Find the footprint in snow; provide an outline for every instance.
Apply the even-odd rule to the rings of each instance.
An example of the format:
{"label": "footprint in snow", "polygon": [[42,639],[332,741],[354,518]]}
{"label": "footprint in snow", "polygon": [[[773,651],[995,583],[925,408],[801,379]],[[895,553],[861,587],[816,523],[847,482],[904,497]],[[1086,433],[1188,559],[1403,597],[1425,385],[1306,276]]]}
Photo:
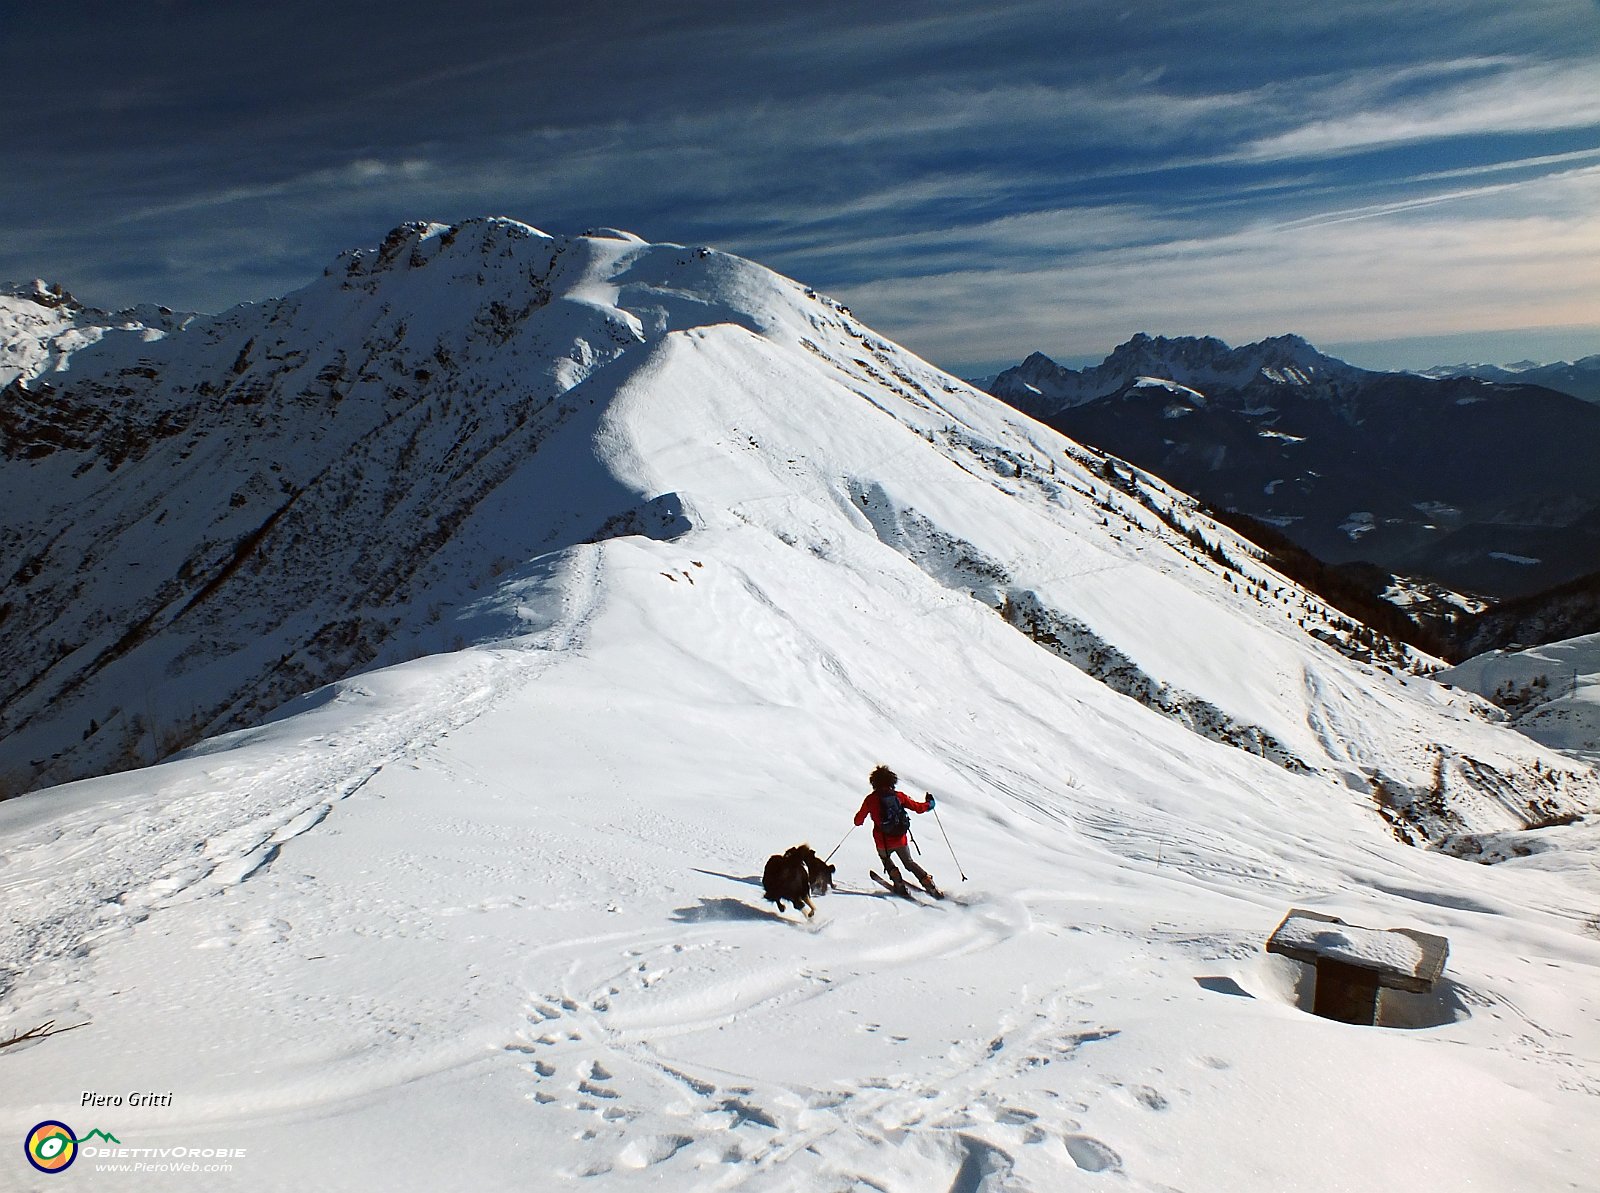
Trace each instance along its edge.
{"label": "footprint in snow", "polygon": [[666,1076],[683,1084],[696,1094],[706,1097],[716,1092],[716,1086],[712,1083],[698,1079],[667,1066],[661,1066],[661,1070]]}
{"label": "footprint in snow", "polygon": [[617,1165],[625,1168],[640,1169],[652,1166],[669,1159],[679,1151],[695,1142],[689,1136],[671,1134],[647,1136],[633,1139],[624,1146],[616,1157]]}
{"label": "footprint in snow", "polygon": [[1120,1155],[1101,1141],[1087,1135],[1067,1135],[1063,1140],[1070,1157],[1080,1170],[1091,1172],[1120,1172],[1122,1161]]}
{"label": "footprint in snow", "polygon": [[951,1193],[975,1193],[1005,1182],[1014,1169],[1014,1159],[1009,1153],[991,1143],[970,1135],[962,1134],[957,1137],[961,1162],[950,1188]]}
{"label": "footprint in snow", "polygon": [[739,1128],[748,1124],[774,1130],[778,1129],[779,1124],[766,1112],[751,1103],[738,1098],[725,1098],[718,1109],[732,1117],[728,1124],[729,1128]]}
{"label": "footprint in snow", "polygon": [[1154,1111],[1162,1111],[1168,1109],[1170,1104],[1167,1098],[1153,1087],[1142,1085],[1129,1087],[1130,1094],[1143,1106]]}

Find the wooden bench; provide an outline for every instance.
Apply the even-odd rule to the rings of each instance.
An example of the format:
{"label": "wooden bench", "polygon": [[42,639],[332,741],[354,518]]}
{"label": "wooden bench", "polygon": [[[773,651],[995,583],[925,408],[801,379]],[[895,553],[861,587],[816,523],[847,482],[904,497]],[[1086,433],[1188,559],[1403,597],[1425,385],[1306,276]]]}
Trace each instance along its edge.
{"label": "wooden bench", "polygon": [[1342,920],[1307,910],[1291,909],[1266,943],[1266,950],[1316,967],[1313,1014],[1351,1024],[1375,1025],[1379,990],[1384,987],[1414,992],[1429,992],[1442,974],[1448,954],[1448,941],[1442,937],[1408,929],[1376,930],[1345,924]]}

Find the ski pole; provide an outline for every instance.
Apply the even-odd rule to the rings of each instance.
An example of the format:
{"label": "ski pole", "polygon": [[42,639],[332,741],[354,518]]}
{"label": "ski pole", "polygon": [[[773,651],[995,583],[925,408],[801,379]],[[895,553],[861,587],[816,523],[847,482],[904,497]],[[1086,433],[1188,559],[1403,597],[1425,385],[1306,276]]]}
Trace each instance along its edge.
{"label": "ski pole", "polygon": [[853,825],[851,829],[845,835],[845,836],[824,859],[825,862],[831,860],[831,858],[838,850],[859,825]]}
{"label": "ski pole", "polygon": [[933,809],[936,819],[952,856],[952,859],[957,866],[963,882],[968,880],[955,854],[947,833],[942,824],[942,820],[939,816],[936,805]]}

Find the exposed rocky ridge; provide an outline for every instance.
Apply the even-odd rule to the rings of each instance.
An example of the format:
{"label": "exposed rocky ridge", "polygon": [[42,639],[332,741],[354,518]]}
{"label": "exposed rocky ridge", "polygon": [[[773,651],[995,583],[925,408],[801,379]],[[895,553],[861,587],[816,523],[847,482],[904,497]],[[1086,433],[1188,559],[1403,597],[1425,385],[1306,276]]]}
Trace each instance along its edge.
{"label": "exposed rocky ridge", "polygon": [[1285,335],[1234,348],[1213,337],[1156,337],[1141,332],[1112,351],[1102,364],[1079,370],[1065,368],[1037,351],[1019,365],[997,374],[987,391],[1043,420],[1060,410],[1121,392],[1150,379],[1169,381],[1203,394],[1215,388],[1269,393],[1282,386],[1325,386],[1359,381],[1369,373],[1321,353],[1300,336]]}

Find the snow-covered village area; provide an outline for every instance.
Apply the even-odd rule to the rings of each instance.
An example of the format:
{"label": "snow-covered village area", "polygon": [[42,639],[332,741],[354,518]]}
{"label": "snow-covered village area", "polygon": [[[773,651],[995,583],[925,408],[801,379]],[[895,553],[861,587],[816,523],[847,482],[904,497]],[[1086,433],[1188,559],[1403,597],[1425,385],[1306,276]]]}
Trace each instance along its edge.
{"label": "snow-covered village area", "polygon": [[[287,297],[165,330],[132,322],[94,330],[61,307],[9,396],[5,509],[35,511],[7,551],[38,545],[7,614],[7,673],[29,681],[6,709],[4,772],[37,781],[120,768],[3,802],[3,1023],[71,1028],[0,1052],[6,1122],[56,1119],[134,1147],[238,1150],[224,1187],[532,1188],[813,1189],[1378,1189],[1400,1172],[1413,1189],[1587,1188],[1600,1065],[1600,914],[1590,762],[1517,731],[1486,698],[1432,676],[1441,662],[1357,628],[1160,480],[1053,433],[883,339],[836,302],[741,258],[599,230],[571,239],[487,219],[402,227]],[[1263,947],[1291,908],[1343,920],[1355,945],[1395,927],[1446,937],[1449,962],[1429,991],[1381,990],[1376,1027],[1313,1016],[1317,968]],[[852,823],[880,762],[931,812],[912,816],[918,858],[946,897],[880,890],[870,829]],[[806,842],[836,868],[813,918],[763,899],[766,858]],[[148,766],[182,723],[203,740]],[[115,433],[95,424],[106,390],[120,392]],[[170,1106],[85,1100],[170,1092]]]}
{"label": "snow-covered village area", "polygon": [[1451,6],[1070,0],[625,3],[163,4],[0,6],[0,63],[16,97],[0,177],[0,1193],[1597,1193],[1600,1051],[1600,28],[1593,0],[1457,0]]}

